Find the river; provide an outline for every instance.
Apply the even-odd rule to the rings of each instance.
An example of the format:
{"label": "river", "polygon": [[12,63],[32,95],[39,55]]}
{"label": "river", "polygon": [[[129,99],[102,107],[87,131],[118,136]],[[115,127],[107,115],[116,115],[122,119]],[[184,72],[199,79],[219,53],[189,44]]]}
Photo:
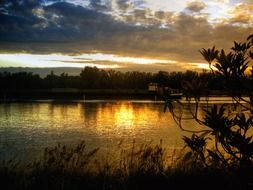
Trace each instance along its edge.
{"label": "river", "polygon": [[[54,146],[58,143],[72,145],[84,140],[89,148],[95,148],[99,147],[101,152],[109,152],[114,149],[123,148],[130,148],[134,141],[138,144],[158,144],[162,139],[163,146],[169,150],[180,149],[183,147],[182,135],[187,135],[187,133],[181,131],[174,121],[170,113],[163,111],[164,107],[164,102],[147,101],[139,100],[124,101],[108,100],[96,100],[92,101],[61,102],[49,101],[5,103],[0,104],[0,159],[6,159],[15,158],[22,159],[30,159],[41,154],[44,148]],[[194,121],[188,120],[183,124],[191,130],[197,125]]]}

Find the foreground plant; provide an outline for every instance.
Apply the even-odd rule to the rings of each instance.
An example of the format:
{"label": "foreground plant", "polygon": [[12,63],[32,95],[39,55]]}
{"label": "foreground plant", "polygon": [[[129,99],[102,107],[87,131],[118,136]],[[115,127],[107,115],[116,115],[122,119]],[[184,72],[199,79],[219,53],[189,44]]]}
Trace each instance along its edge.
{"label": "foreground plant", "polygon": [[[234,47],[231,48],[231,52],[227,54],[224,50],[219,51],[214,48],[208,49],[202,49],[200,52],[208,63],[212,73],[223,78],[223,89],[225,93],[233,99],[233,106],[227,104],[210,106],[208,103],[208,97],[206,97],[206,104],[203,110],[204,116],[200,116],[199,112],[200,96],[199,92],[200,86],[204,87],[200,80],[199,85],[185,85],[189,104],[186,105],[179,101],[168,100],[166,103],[166,108],[168,107],[174,119],[183,131],[184,130],[193,133],[192,137],[184,137],[183,139],[190,150],[190,152],[186,154],[186,158],[194,161],[204,167],[209,167],[218,166],[226,168],[230,171],[241,171],[248,174],[252,172],[253,166],[253,79],[253,69],[249,70],[252,63],[253,57],[252,46],[253,48],[253,35],[250,35],[245,43],[240,43],[234,42]],[[203,127],[203,130],[197,130],[193,131],[184,129],[182,122],[187,119],[194,119],[197,123]],[[191,116],[185,119],[183,112],[186,107]],[[213,147],[207,146],[213,143]],[[197,80],[192,81],[195,84]],[[193,102],[195,106],[191,106]]]}

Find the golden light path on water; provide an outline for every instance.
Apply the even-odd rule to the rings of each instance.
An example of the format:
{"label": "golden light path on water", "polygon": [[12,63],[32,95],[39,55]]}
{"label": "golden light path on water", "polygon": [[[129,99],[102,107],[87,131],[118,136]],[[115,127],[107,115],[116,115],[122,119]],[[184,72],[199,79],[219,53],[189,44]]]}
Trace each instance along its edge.
{"label": "golden light path on water", "polygon": [[[134,140],[138,146],[149,143],[154,145],[158,144],[161,138],[164,147],[168,152],[182,149],[184,145],[182,138],[183,135],[191,135],[191,133],[183,132],[175,122],[168,110],[164,113],[164,102],[160,101],[128,100],[92,100],[65,102],[49,101],[24,102],[4,104],[0,104],[0,149],[1,151],[0,158],[10,158],[11,154],[25,159],[41,153],[45,147],[50,147],[54,146],[58,143],[70,145],[84,140],[89,148],[100,148],[101,153],[112,151],[120,152],[118,145],[121,142],[120,148],[131,148]],[[200,126],[195,120],[187,120],[181,122],[185,129],[192,130],[196,130],[203,129],[204,126]],[[225,97],[212,97],[209,101],[210,105],[215,104],[220,105],[224,103],[228,104],[232,102],[231,98]],[[203,97],[200,101],[199,115],[201,119],[204,113],[202,108],[206,108],[206,101]],[[186,110],[178,110],[175,108],[185,119],[192,115]],[[184,98],[182,101],[187,102]]]}
{"label": "golden light path on water", "polygon": [[182,148],[182,133],[173,121],[169,114],[163,112],[163,103],[145,102],[113,101],[105,102],[56,103],[52,102],[32,103],[14,103],[7,106],[0,105],[0,120],[1,124],[0,129],[0,147],[6,155],[0,155],[0,157],[8,157],[9,153],[18,154],[22,157],[31,156],[35,156],[29,154],[37,154],[46,147],[54,146],[59,142],[63,144],[72,144],[84,140],[89,148],[100,148],[102,152],[114,149],[118,151],[117,146],[119,142],[123,142],[121,147],[130,148],[134,140],[139,144],[145,144],[149,142],[156,144],[162,139],[165,147],[172,149],[176,147]]}

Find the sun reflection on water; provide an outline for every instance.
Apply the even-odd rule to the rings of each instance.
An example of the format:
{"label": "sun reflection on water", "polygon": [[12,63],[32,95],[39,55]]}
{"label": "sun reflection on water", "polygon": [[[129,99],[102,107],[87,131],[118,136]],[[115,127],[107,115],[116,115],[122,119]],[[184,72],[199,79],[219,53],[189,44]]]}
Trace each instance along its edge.
{"label": "sun reflection on water", "polygon": [[60,103],[56,102],[50,103],[15,103],[8,106],[0,105],[0,120],[1,124],[0,131],[0,149],[10,152],[13,151],[25,157],[27,152],[38,152],[49,146],[53,146],[57,143],[69,144],[84,140],[90,147],[101,148],[101,151],[111,149],[117,146],[118,142],[125,142],[120,146],[128,147],[132,146],[133,139],[140,144],[144,144],[151,141],[158,143],[162,138],[165,146],[174,146],[176,142],[181,141],[181,134],[179,129],[171,122],[171,118],[162,112],[163,108],[163,104],[149,103],[136,103],[127,101],[107,102],[94,102]]}
{"label": "sun reflection on water", "polygon": [[[140,133],[145,133],[146,129],[150,127],[150,121],[157,123],[160,119],[160,115],[158,114],[158,110],[149,107],[145,104],[136,104],[131,102],[125,101],[118,103],[103,103],[98,104],[92,103],[87,103],[83,104],[81,109],[84,115],[84,126],[93,126],[92,129],[97,135],[102,136],[108,136],[108,138],[114,138],[114,137],[118,138],[124,136],[130,136],[134,137]],[[89,108],[89,111],[86,109]]]}
{"label": "sun reflection on water", "polygon": [[121,104],[118,108],[114,115],[115,121],[116,126],[121,126],[125,125],[127,127],[132,127],[134,123],[135,117],[133,105],[128,103],[123,103],[125,104]]}

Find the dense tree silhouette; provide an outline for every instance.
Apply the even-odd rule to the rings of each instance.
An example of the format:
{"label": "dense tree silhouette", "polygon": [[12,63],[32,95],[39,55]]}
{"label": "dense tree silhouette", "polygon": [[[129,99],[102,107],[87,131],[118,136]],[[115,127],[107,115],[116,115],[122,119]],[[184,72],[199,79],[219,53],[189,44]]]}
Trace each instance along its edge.
{"label": "dense tree silhouette", "polygon": [[162,86],[167,86],[173,89],[179,89],[185,91],[187,81],[197,80],[203,82],[208,81],[206,89],[214,91],[215,90],[223,90],[222,85],[224,82],[224,77],[217,73],[213,74],[206,72],[199,73],[194,71],[178,72],[170,72],[160,71],[157,73],[151,73],[135,71],[122,72],[114,70],[109,70],[99,69],[95,67],[85,67],[81,72],[79,76],[72,76],[67,73],[63,73],[59,75],[55,75],[53,71],[45,77],[43,78],[36,74],[24,72],[16,73],[10,73],[8,72],[0,73],[0,90],[9,89],[27,89],[25,90],[34,89],[41,89],[64,88],[89,89],[147,89],[149,83],[153,82],[157,83]]}

